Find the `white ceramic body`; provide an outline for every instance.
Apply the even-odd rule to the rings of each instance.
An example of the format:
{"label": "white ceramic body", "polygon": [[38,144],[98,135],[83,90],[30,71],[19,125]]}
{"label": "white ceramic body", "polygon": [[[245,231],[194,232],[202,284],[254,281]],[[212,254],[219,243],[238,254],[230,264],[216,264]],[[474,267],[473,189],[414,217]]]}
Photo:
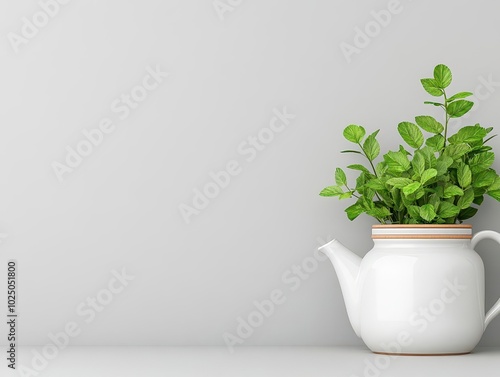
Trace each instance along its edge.
{"label": "white ceramic body", "polygon": [[480,340],[484,329],[484,268],[481,258],[471,247],[469,240],[392,240],[375,240],[375,246],[365,257],[362,262],[359,276],[360,336],[370,349],[375,352],[431,354],[438,353],[461,353],[470,352]]}
{"label": "white ceramic body", "polygon": [[[347,254],[342,245],[334,243],[326,245],[331,253],[325,252],[331,259],[337,271],[353,328],[373,352],[397,354],[458,354],[470,352],[478,343],[488,323],[500,310],[500,303],[496,304],[485,318],[484,295],[484,267],[481,258],[473,249],[472,244],[484,238],[493,238],[499,241],[500,235],[490,231],[480,233],[473,241],[469,239],[438,238],[374,239],[374,246],[362,260],[356,261],[358,257]],[[436,232],[454,234],[464,238],[467,231],[452,228],[447,231],[417,228],[416,230],[404,229],[410,238],[412,233],[434,237]],[[399,237],[397,231],[390,229],[383,234]]]}

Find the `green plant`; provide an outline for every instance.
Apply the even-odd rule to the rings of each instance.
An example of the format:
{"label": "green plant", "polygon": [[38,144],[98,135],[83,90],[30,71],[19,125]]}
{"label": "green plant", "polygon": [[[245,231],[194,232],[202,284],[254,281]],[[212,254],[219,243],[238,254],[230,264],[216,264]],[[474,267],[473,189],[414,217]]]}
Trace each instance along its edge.
{"label": "green plant", "polygon": [[[495,136],[489,136],[493,128],[483,128],[478,124],[462,127],[452,136],[448,135],[448,126],[450,119],[462,117],[472,108],[473,102],[464,99],[473,94],[469,92],[461,92],[449,97],[445,89],[449,86],[452,80],[452,73],[448,67],[442,64],[435,67],[433,78],[425,78],[421,80],[424,89],[433,97],[442,97],[440,102],[423,102],[444,109],[444,125],[431,116],[425,115],[415,117],[415,124],[410,122],[400,122],[397,128],[400,135],[407,145],[412,148],[412,153],[400,144],[399,150],[387,152],[379,163],[375,161],[380,153],[380,146],[377,140],[378,130],[367,136],[364,128],[357,125],[348,125],[343,132],[344,138],[358,146],[357,150],[345,150],[341,153],[354,153],[364,156],[368,161],[368,167],[357,163],[346,167],[361,172],[353,189],[348,184],[346,174],[340,167],[335,170],[335,185],[324,188],[319,195],[336,197],[340,199],[357,198],[356,202],[345,210],[349,219],[353,220],[361,214],[365,213],[375,218],[381,223],[404,224],[438,223],[457,223],[474,216],[482,202],[486,193],[500,202],[500,177],[492,167],[495,156],[490,146],[484,145]],[[423,131],[431,135],[425,139]]]}

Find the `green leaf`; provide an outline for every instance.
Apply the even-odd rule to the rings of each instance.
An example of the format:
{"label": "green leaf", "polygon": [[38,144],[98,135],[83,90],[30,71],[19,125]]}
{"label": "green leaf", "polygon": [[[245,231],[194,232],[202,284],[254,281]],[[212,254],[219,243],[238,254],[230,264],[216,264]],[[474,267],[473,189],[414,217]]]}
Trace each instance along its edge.
{"label": "green leaf", "polygon": [[472,173],[477,173],[479,172],[487,169],[493,164],[495,156],[493,152],[482,152],[484,153],[479,153],[473,156],[469,161]]}
{"label": "green leaf", "polygon": [[476,197],[482,195],[484,195],[487,191],[488,190],[484,187],[474,187],[473,185],[474,195]]}
{"label": "green leaf", "polygon": [[431,133],[438,134],[442,133],[444,129],[444,126],[434,118],[431,116],[417,116],[416,115],[415,120],[418,126],[419,126],[426,131]]}
{"label": "green leaf", "polygon": [[410,179],[406,178],[392,178],[388,180],[387,180],[386,184],[393,186],[396,188],[402,188],[414,182]]}
{"label": "green leaf", "polygon": [[343,194],[343,189],[338,186],[328,186],[321,191],[319,195],[327,197],[330,196],[337,196]]}
{"label": "green leaf", "polygon": [[351,164],[353,165],[348,165],[347,168],[354,170],[362,171],[363,172],[367,174],[370,174],[369,170],[365,167],[363,165],[357,164]]}
{"label": "green leaf", "polygon": [[464,115],[468,112],[470,111],[474,104],[473,102],[466,100],[458,100],[449,104],[447,110],[448,116],[449,114],[451,118],[456,118],[460,117]]}
{"label": "green leaf", "polygon": [[420,181],[422,185],[425,185],[428,181],[437,176],[437,170],[432,168],[425,170],[422,175]]}
{"label": "green leaf", "polygon": [[472,203],[474,199],[474,191],[471,187],[464,192],[463,196],[458,199],[457,206],[461,209],[465,209],[471,206]]}
{"label": "green leaf", "polygon": [[466,98],[473,95],[473,93],[469,92],[460,92],[456,94],[449,98],[447,99],[448,103],[452,102],[458,99]]}
{"label": "green leaf", "polygon": [[362,154],[364,154],[359,151],[353,150],[343,150],[339,153],[349,153]]}
{"label": "green leaf", "polygon": [[453,163],[453,159],[447,156],[441,156],[437,161],[436,168],[438,175],[439,176],[443,175],[447,173],[448,169]]}
{"label": "green leaf", "polygon": [[387,189],[385,190],[381,190],[377,191],[377,193],[383,200],[386,204],[388,208],[394,208],[394,202],[389,192]]}
{"label": "green leaf", "polygon": [[425,170],[425,160],[421,152],[417,151],[414,156],[411,163],[413,168],[414,172],[420,177]]}
{"label": "green leaf", "polygon": [[474,204],[481,205],[483,203],[484,199],[484,195],[478,195],[480,196],[475,196],[473,202]]}
{"label": "green leaf", "polygon": [[464,220],[468,219],[472,217],[477,213],[478,209],[473,207],[470,207],[460,211],[458,218],[460,220]]}
{"label": "green leaf", "polygon": [[442,186],[438,186],[434,188],[434,191],[436,195],[440,198],[444,196],[444,187]]}
{"label": "green leaf", "polygon": [[414,205],[407,207],[408,211],[408,214],[413,218],[418,220],[419,218],[420,220],[420,216],[419,207],[417,206],[412,206]]}
{"label": "green leaf", "polygon": [[345,172],[340,168],[336,168],[335,173],[335,181],[338,186],[343,186],[347,185],[347,180]]}
{"label": "green leaf", "polygon": [[434,68],[434,78],[439,88],[443,89],[449,86],[452,80],[452,74],[450,70],[446,65],[440,64]]}
{"label": "green leaf", "polygon": [[497,175],[494,182],[488,188],[488,190],[492,190],[492,191],[500,189],[500,176]]}
{"label": "green leaf", "polygon": [[401,189],[401,200],[403,204],[403,207],[406,208],[410,206],[411,205],[415,205],[416,198],[416,194],[415,193],[413,194],[405,195]]}
{"label": "green leaf", "polygon": [[472,176],[471,171],[469,166],[465,164],[461,164],[458,168],[457,172],[457,176],[459,185],[463,188],[467,188],[471,184]]}
{"label": "green leaf", "polygon": [[435,106],[439,106],[443,107],[445,105],[440,103],[429,101],[424,101],[424,104],[430,104]]}
{"label": "green leaf", "polygon": [[411,156],[411,153],[405,149],[401,144],[399,147],[399,151],[402,153],[406,154],[407,156]]}
{"label": "green leaf", "polygon": [[370,161],[372,161],[379,155],[380,151],[380,146],[377,140],[376,139],[376,135],[378,132],[377,130],[376,132],[368,136],[365,141],[363,145],[363,149],[367,157]]}
{"label": "green leaf", "polygon": [[417,200],[424,196],[426,192],[422,186],[421,188],[416,191],[414,195],[415,195],[415,199]]}
{"label": "green leaf", "polygon": [[409,195],[413,194],[415,192],[421,187],[421,183],[419,182],[412,182],[412,183],[402,188],[404,194],[408,196]]}
{"label": "green leaf", "polygon": [[376,207],[367,211],[367,214],[374,217],[378,219],[383,219],[391,215],[391,213],[388,208],[384,207]]}
{"label": "green leaf", "polygon": [[351,220],[352,221],[365,211],[365,210],[362,205],[358,204],[360,203],[356,203],[346,208],[345,211],[350,221]]}
{"label": "green leaf", "polygon": [[384,160],[387,164],[389,171],[393,173],[400,173],[404,172],[408,170],[410,166],[410,162],[407,156],[404,153],[391,151],[384,155]]}
{"label": "green leaf", "polygon": [[361,126],[355,125],[349,125],[344,129],[343,134],[346,139],[351,142],[358,144],[360,143],[366,133],[365,129]]}
{"label": "green leaf", "polygon": [[450,185],[446,187],[445,187],[443,195],[444,198],[450,198],[456,196],[460,196],[464,195],[464,191],[459,187],[455,185]]}
{"label": "green leaf", "polygon": [[444,147],[445,141],[444,137],[442,135],[438,134],[439,135],[436,135],[427,139],[426,141],[426,145],[433,148],[434,150],[439,151]]}
{"label": "green leaf", "polygon": [[421,82],[424,89],[430,94],[434,96],[438,97],[443,95],[443,92],[439,87],[435,79],[427,78],[423,79],[421,79]]}
{"label": "green leaf", "polygon": [[494,135],[485,140],[484,140],[483,144],[485,144],[489,141],[499,135],[496,135],[498,134]]}
{"label": "green leaf", "polygon": [[439,209],[440,201],[440,195],[437,194],[439,193],[435,193],[430,196],[427,204],[431,204],[434,208],[434,209],[437,210]]}
{"label": "green leaf", "polygon": [[490,151],[493,149],[491,146],[481,145],[475,145],[470,151],[470,152],[481,153],[485,152]]}
{"label": "green leaf", "polygon": [[361,200],[364,208],[368,210],[369,209],[375,208],[375,205],[373,201],[372,202],[372,198],[368,198],[367,196],[363,196],[362,198],[361,196]]}
{"label": "green leaf", "polygon": [[434,148],[426,146],[420,149],[420,151],[424,158],[426,166],[426,168],[435,168],[437,160],[436,160]]}
{"label": "green leaf", "polygon": [[361,173],[356,180],[356,189],[361,192],[362,192],[362,189],[367,181],[367,176],[365,173]]}
{"label": "green leaf", "polygon": [[377,164],[375,169],[378,176],[384,176],[387,170],[387,164],[384,162],[386,161],[382,161]]}
{"label": "green leaf", "polygon": [[487,130],[482,127],[478,126],[465,126],[459,130],[456,134],[448,138],[449,142],[453,144],[466,143],[471,143],[475,142],[482,141],[487,134]]}
{"label": "green leaf", "polygon": [[404,207],[404,205],[402,201],[401,190],[395,187],[394,188],[390,190],[390,192],[394,202],[394,207],[397,211],[401,211]]}
{"label": "green leaf", "polygon": [[[434,207],[436,211],[437,211],[441,197],[439,193],[433,192],[433,189],[429,188],[425,188],[427,189],[423,189],[425,193],[427,195],[421,203],[432,204]],[[428,194],[432,193],[430,196]]]}
{"label": "green leaf", "polygon": [[408,122],[401,122],[398,126],[398,131],[403,139],[407,144],[413,148],[417,149],[421,147],[423,143],[424,139],[423,135],[419,128],[415,124]]}
{"label": "green leaf", "polygon": [[493,191],[488,191],[487,194],[493,198],[498,201],[500,201],[500,190],[491,190]]}
{"label": "green leaf", "polygon": [[419,212],[420,216],[426,221],[429,222],[433,220],[436,216],[436,214],[434,208],[435,207],[430,204],[424,204],[424,205],[420,207]]}
{"label": "green leaf", "polygon": [[470,151],[471,147],[468,144],[462,143],[458,144],[451,144],[447,146],[444,150],[443,155],[452,158],[453,160],[457,160],[465,154]]}
{"label": "green leaf", "polygon": [[377,179],[372,179],[365,183],[365,186],[375,190],[386,190],[386,188],[384,184],[381,180],[376,178]]}
{"label": "green leaf", "polygon": [[373,201],[373,199],[376,193],[375,190],[374,190],[370,188],[366,188],[364,195],[365,197],[371,201]]}
{"label": "green leaf", "polygon": [[483,171],[482,171],[474,175],[474,179],[472,181],[472,186],[477,188],[490,186],[495,182],[497,175],[495,171],[491,169]]}
{"label": "green leaf", "polygon": [[339,198],[340,200],[347,199],[351,198],[353,193],[353,192],[348,191],[350,192],[346,192],[340,195]]}
{"label": "green leaf", "polygon": [[458,215],[460,211],[460,208],[451,203],[447,202],[441,202],[440,205],[438,213],[439,216],[444,219],[454,217]]}

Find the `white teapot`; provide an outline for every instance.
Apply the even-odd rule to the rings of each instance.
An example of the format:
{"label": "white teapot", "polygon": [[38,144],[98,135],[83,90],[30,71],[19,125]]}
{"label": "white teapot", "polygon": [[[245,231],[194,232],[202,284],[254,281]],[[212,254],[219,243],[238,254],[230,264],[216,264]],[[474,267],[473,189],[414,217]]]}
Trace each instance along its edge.
{"label": "white teapot", "polygon": [[485,314],[484,266],[481,257],[473,250],[477,243],[487,237],[500,243],[500,234],[493,231],[482,231],[473,236],[471,225],[374,225],[372,231],[374,246],[362,260],[335,239],[318,249],[329,257],[337,273],[350,322],[355,332],[373,352],[388,354],[434,355],[447,354],[463,354],[471,352],[477,344],[490,321],[500,313],[500,300]]}

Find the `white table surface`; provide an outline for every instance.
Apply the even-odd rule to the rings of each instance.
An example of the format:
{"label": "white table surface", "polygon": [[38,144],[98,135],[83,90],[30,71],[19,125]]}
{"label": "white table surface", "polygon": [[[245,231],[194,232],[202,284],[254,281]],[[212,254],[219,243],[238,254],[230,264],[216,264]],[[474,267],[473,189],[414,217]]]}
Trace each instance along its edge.
{"label": "white table surface", "polygon": [[[164,376],[187,377],[201,376],[234,377],[266,376],[301,377],[327,376],[332,377],[385,377],[440,376],[472,377],[500,376],[500,348],[478,348],[470,355],[454,356],[416,357],[412,356],[390,358],[389,356],[376,355],[361,347],[240,347],[232,354],[224,347],[73,347],[62,350],[37,376],[58,377],[115,377],[143,376],[148,377]],[[19,362],[25,366],[31,367],[33,347],[19,347],[18,352]],[[27,376],[30,374],[11,373],[3,361],[0,376]]]}

